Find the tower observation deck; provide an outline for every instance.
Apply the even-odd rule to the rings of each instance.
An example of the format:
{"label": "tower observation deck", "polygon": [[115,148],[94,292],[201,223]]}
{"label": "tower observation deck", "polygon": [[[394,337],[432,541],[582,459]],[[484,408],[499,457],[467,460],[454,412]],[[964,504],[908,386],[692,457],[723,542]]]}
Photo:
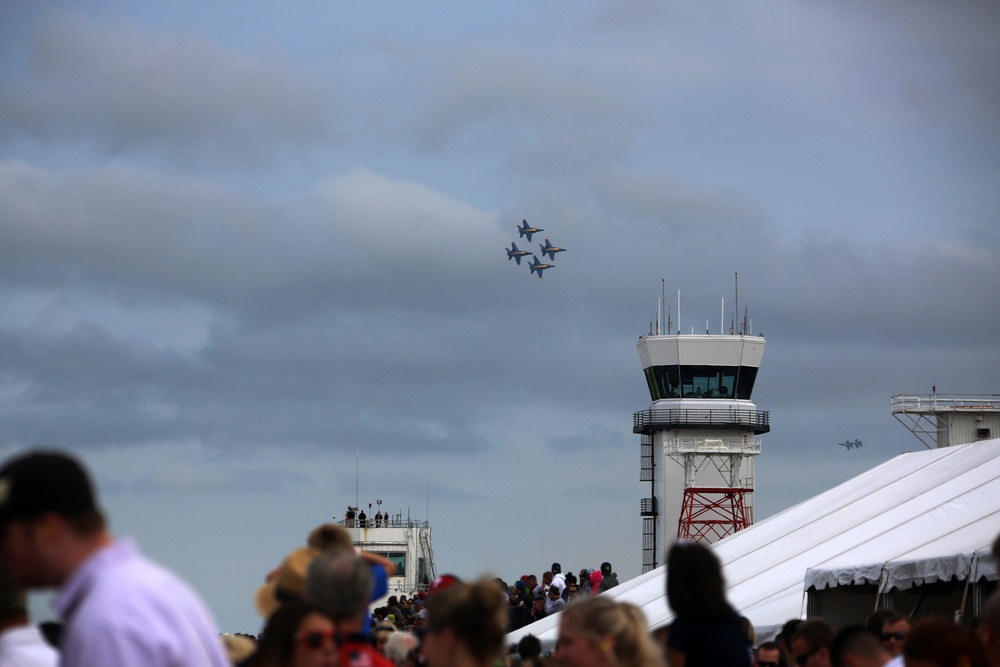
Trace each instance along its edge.
{"label": "tower observation deck", "polygon": [[997,437],[1000,432],[1000,394],[938,394],[935,387],[930,395],[899,394],[891,398],[892,415],[906,427],[929,449],[958,445]]}
{"label": "tower observation deck", "polygon": [[643,522],[643,572],[655,568],[660,550],[676,538],[687,538],[710,543],[753,524],[754,457],[761,451],[760,435],[770,431],[769,413],[757,409],[750,399],[766,343],[764,337],[748,335],[652,334],[639,339],[637,348],[652,402],[648,408],[633,415],[633,432],[641,436],[641,480],[650,482],[650,495],[640,503]]}

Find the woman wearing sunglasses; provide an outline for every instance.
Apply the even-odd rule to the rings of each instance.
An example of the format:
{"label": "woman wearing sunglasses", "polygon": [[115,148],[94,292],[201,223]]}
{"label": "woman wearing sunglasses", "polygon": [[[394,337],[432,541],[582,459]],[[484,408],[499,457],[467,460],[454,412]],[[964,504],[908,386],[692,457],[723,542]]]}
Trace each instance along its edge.
{"label": "woman wearing sunglasses", "polygon": [[338,667],[338,649],[334,641],[334,624],[315,604],[303,601],[285,603],[269,619],[256,652],[248,663],[248,667]]}

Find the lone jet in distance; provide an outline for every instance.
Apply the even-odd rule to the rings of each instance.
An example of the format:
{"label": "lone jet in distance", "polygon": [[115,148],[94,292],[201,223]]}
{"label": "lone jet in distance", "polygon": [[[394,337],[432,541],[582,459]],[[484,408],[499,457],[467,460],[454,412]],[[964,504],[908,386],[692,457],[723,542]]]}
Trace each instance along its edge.
{"label": "lone jet in distance", "polygon": [[530,273],[533,273],[537,272],[539,278],[542,279],[543,275],[542,276],[543,271],[550,268],[554,268],[554,265],[547,264],[541,263],[536,254],[532,254],[533,258],[533,263],[529,264]]}
{"label": "lone jet in distance", "polygon": [[565,251],[566,249],[558,247],[552,245],[547,237],[544,244],[539,244],[541,249],[541,253],[544,257],[547,253],[551,261],[555,261],[554,260],[555,253]]}
{"label": "lone jet in distance", "polygon": [[523,250],[518,249],[515,243],[512,242],[511,248],[506,250],[508,256],[508,260],[514,259],[519,266],[522,257],[533,254],[531,252]]}
{"label": "lone jet in distance", "polygon": [[519,237],[527,237],[528,242],[531,242],[533,233],[544,231],[543,229],[539,228],[530,227],[525,219],[522,219],[523,226],[516,225],[519,232]]}
{"label": "lone jet in distance", "polygon": [[852,441],[848,440],[843,443],[838,443],[839,446],[844,446],[848,451],[856,447],[858,448],[862,448],[862,442],[859,438]]}

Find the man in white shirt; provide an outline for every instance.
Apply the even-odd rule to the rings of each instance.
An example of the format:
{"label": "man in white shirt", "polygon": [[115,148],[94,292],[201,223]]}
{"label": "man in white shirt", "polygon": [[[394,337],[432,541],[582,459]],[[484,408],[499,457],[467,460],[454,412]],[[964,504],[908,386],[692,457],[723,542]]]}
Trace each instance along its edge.
{"label": "man in white shirt", "polygon": [[56,667],[59,657],[55,649],[48,644],[37,627],[29,623],[26,609],[24,592],[15,582],[10,572],[0,567],[0,664],[4,667]]}
{"label": "man in white shirt", "polygon": [[551,586],[556,586],[558,589],[561,595],[566,586],[565,576],[561,570],[561,566],[558,562],[554,562],[551,569],[552,575],[552,579],[547,584],[546,590]]}
{"label": "man in white shirt", "polygon": [[0,469],[0,557],[23,588],[59,587],[55,605],[64,622],[61,667],[107,667],[111,665],[141,665],[145,667],[231,667],[209,613],[195,593],[175,575],[141,555],[131,541],[112,538],[96,502],[89,476],[77,459],[61,452],[33,451],[6,461]]}

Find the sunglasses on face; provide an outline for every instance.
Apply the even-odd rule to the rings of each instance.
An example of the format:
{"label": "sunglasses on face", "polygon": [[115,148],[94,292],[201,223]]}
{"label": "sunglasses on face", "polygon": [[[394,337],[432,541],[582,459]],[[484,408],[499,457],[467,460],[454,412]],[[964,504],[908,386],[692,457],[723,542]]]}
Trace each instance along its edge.
{"label": "sunglasses on face", "polygon": [[333,644],[335,635],[334,630],[325,630],[319,631],[301,632],[296,635],[296,640],[301,643],[312,649],[319,649],[327,643]]}
{"label": "sunglasses on face", "polygon": [[800,667],[804,667],[807,662],[808,662],[809,658],[819,651],[821,647],[800,655],[795,656],[795,661]]}
{"label": "sunglasses on face", "polygon": [[882,641],[889,641],[890,639],[894,639],[898,641],[902,641],[907,636],[907,632],[900,631],[898,632],[882,632],[881,637]]}

